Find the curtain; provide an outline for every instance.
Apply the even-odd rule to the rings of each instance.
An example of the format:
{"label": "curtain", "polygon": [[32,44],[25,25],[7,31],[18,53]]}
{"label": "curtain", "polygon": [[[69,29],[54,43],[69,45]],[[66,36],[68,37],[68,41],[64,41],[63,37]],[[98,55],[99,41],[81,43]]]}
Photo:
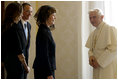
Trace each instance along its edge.
{"label": "curtain", "polygon": [[118,6],[117,2],[113,0],[114,1],[105,1],[104,4],[104,8],[105,10],[104,14],[104,18],[105,22],[109,23],[108,24],[113,26],[117,28],[118,26],[118,20],[117,22],[118,14],[118,9],[117,11]]}

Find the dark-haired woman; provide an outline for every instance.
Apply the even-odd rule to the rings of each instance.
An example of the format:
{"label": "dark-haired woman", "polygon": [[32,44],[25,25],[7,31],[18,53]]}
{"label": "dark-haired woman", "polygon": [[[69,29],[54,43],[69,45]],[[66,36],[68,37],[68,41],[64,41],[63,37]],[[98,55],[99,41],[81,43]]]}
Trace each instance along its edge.
{"label": "dark-haired woman", "polygon": [[56,69],[55,53],[55,43],[52,36],[50,29],[50,26],[54,26],[55,21],[56,17],[56,12],[55,8],[48,5],[43,5],[45,6],[41,6],[37,12],[34,17],[35,17],[39,28],[37,33],[36,42],[36,55],[33,66],[34,70],[34,78],[37,79],[51,79],[55,78],[54,72]]}
{"label": "dark-haired woman", "polygon": [[29,72],[29,68],[26,63],[25,58],[22,51],[22,46],[19,36],[17,32],[18,32],[18,27],[17,23],[19,22],[22,12],[22,6],[18,3],[11,3],[6,7],[5,16],[4,22],[2,26],[2,27],[1,48],[2,54],[1,56],[2,60],[1,58],[2,63],[4,63],[6,69],[7,75],[7,79],[23,79],[24,77],[23,71],[24,73],[24,70],[27,74]]}

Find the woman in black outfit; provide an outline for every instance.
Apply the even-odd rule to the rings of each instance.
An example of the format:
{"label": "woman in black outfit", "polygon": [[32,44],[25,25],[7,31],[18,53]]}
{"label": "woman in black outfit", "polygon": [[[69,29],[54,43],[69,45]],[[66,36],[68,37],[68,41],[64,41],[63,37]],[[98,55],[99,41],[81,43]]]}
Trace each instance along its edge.
{"label": "woman in black outfit", "polygon": [[2,29],[1,45],[1,56],[2,60],[1,58],[2,64],[3,62],[6,69],[7,75],[7,79],[20,79],[24,78],[24,76],[23,72],[25,71],[27,73],[29,72],[29,68],[26,63],[24,55],[23,56],[22,46],[19,36],[17,32],[18,32],[18,28],[19,26],[17,24],[20,19],[22,12],[22,6],[18,3],[10,3],[6,8],[5,15],[4,24],[3,22]]}
{"label": "woman in black outfit", "polygon": [[37,22],[39,28],[37,33],[36,42],[36,55],[33,66],[34,70],[34,78],[37,79],[51,79],[55,78],[54,72],[56,69],[55,53],[55,43],[52,36],[50,29],[51,26],[54,26],[55,21],[56,17],[56,12],[55,8],[48,5],[43,5],[45,6],[41,6],[35,15],[36,16],[34,16]]}

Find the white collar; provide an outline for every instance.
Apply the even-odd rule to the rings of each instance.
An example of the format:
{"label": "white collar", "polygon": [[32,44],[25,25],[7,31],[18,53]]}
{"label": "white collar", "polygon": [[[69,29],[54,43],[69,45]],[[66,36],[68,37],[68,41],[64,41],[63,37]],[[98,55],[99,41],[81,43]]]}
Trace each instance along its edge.
{"label": "white collar", "polygon": [[21,21],[24,29],[25,29],[24,23],[25,24],[27,25],[27,21],[24,21],[21,17]]}
{"label": "white collar", "polygon": [[103,20],[98,26],[96,29],[100,29],[100,27],[104,24]]}
{"label": "white collar", "polygon": [[21,17],[21,21],[23,25],[28,23],[26,22],[28,21],[24,21]]}

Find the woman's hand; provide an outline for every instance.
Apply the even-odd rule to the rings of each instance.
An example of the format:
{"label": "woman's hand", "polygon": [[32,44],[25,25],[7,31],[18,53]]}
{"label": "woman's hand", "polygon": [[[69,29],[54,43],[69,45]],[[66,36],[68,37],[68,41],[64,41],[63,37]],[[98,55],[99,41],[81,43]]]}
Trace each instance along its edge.
{"label": "woman's hand", "polygon": [[30,71],[30,67],[28,65],[25,70],[26,73],[29,73]]}
{"label": "woman's hand", "polygon": [[54,79],[52,75],[50,76],[48,76],[47,79]]}
{"label": "woman's hand", "polygon": [[30,69],[25,60],[25,56],[22,54],[24,53],[20,54],[19,53],[18,57],[21,62],[23,65],[26,73],[29,73]]}

